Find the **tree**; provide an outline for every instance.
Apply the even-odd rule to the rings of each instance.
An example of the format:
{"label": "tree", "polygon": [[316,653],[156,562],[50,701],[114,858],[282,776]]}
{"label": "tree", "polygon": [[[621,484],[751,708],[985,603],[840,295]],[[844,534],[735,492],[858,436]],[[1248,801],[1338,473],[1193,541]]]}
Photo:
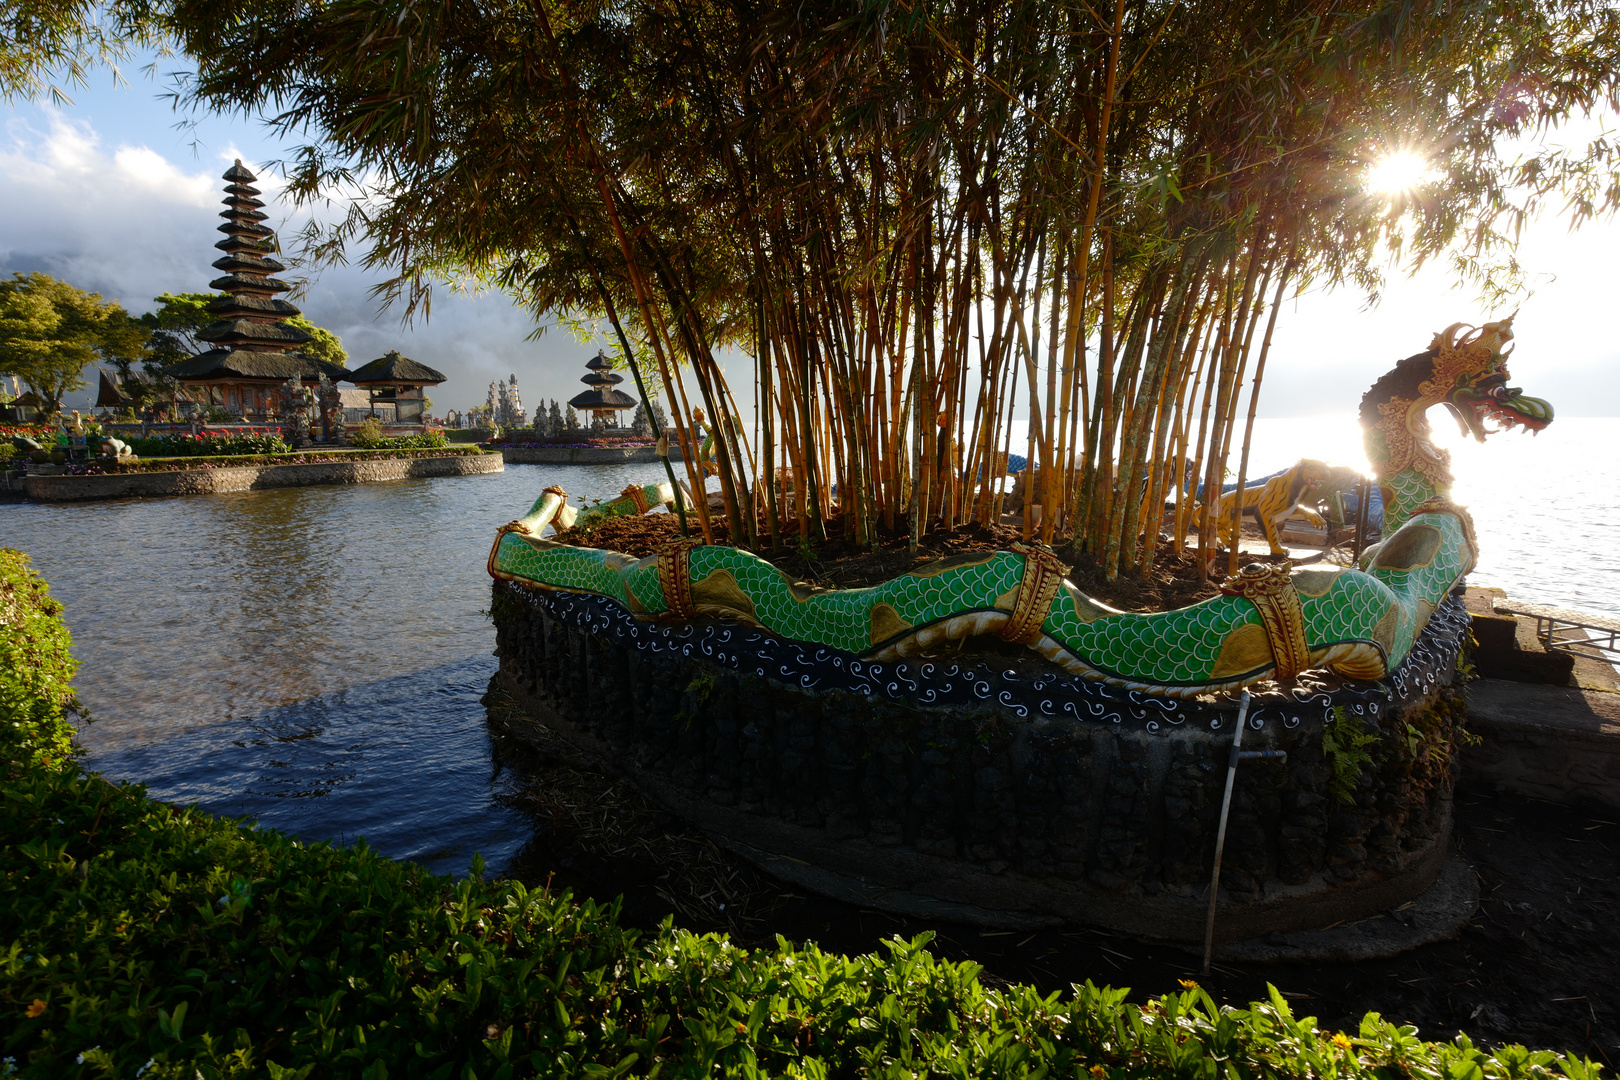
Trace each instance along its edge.
{"label": "tree", "polygon": [[[225,295],[217,293],[164,294],[156,298],[159,308],[140,317],[140,322],[151,331],[150,359],[161,367],[201,354],[214,346],[197,335],[217,319],[208,306]],[[343,366],[348,356],[337,336],[315,325],[301,314],[285,319],[285,325],[311,335],[311,340],[300,347],[303,353]]]}
{"label": "tree", "polygon": [[199,355],[213,346],[196,336],[216,319],[208,310],[208,305],[224,294],[199,292],[176,294],[163,293],[155,299],[158,309],[140,316],[138,321],[149,330],[149,362],[159,368]]}
{"label": "tree", "polygon": [[[135,377],[130,361],[116,362],[125,394],[138,407],[145,407],[154,401],[172,396],[176,387],[174,381],[163,374],[164,368],[207,351],[215,345],[200,338],[199,333],[218,319],[208,306],[225,295],[218,293],[197,292],[177,294],[165,293],[155,298],[158,308],[138,318],[150,335],[147,353],[141,360],[142,375]],[[300,315],[285,319],[286,325],[311,334],[311,340],[300,347],[304,353],[342,366],[348,357],[338,337]]]}
{"label": "tree", "polygon": [[[660,380],[682,442],[700,405],[711,419],[718,478],[734,538],[753,533],[752,487],[763,488],[768,532],[778,534],[777,465],[792,469],[797,532],[819,540],[834,519],[851,540],[1001,516],[1000,463],[1017,450],[1037,469],[1022,520],[1025,537],[1069,537],[1111,574],[1150,567],[1164,499],[1189,506],[1188,471],[1217,485],[1253,413],[1275,317],[1287,289],[1348,282],[1376,293],[1384,257],[1445,258],[1499,286],[1517,228],[1540,207],[1565,202],[1577,222],[1620,202],[1620,144],[1604,137],[1567,151],[1527,138],[1602,104],[1620,109],[1620,9],[1583,0],[1237,1],[1221,5],[1125,0],[1109,5],[881,0],[853,6],[831,0],[629,0],[613,5],[464,3],[428,14],[406,0],[251,6],[227,21],[206,0],[175,0],[171,27],[200,66],[189,100],[228,111],[272,110],[279,131],[307,142],[290,155],[292,196],[318,202],[363,175],[368,198],[313,239],[317,256],[364,244],[367,265],[394,269],[385,292],[420,304],[433,283],[471,272],[519,295],[536,313],[608,320],[630,358],[632,336]],[[762,408],[758,448],[747,445],[716,349],[725,344],[751,352]],[[1402,146],[1422,150],[1440,179],[1405,195],[1371,190],[1367,166]],[[1202,550],[1215,542],[1213,514],[1195,539]]]}
{"label": "tree", "polygon": [[145,44],[156,40],[152,19],[155,9],[143,0],[113,0],[105,3],[94,0],[7,0],[0,4],[0,100],[10,103],[19,98],[32,100],[47,93],[58,106],[70,100],[60,84],[83,85],[90,69],[103,64],[113,66],[130,55],[130,44]]}
{"label": "tree", "polygon": [[348,355],[338,336],[325,329],[315,325],[302,315],[296,315],[285,320],[285,325],[311,335],[311,339],[300,346],[298,350],[305,354],[341,366],[346,366]]}
{"label": "tree", "polygon": [[143,355],[148,331],[118,304],[41,273],[18,273],[0,284],[0,375],[14,375],[29,385],[46,404],[46,412],[59,412],[63,395],[86,385],[81,373],[85,366],[98,361],[124,365]]}

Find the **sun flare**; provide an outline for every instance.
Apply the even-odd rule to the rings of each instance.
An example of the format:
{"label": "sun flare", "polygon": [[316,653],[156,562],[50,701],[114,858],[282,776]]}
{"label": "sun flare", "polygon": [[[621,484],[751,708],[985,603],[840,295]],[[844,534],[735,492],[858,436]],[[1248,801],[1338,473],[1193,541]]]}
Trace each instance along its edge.
{"label": "sun flare", "polygon": [[1424,182],[1430,176],[1431,166],[1427,158],[1413,151],[1403,150],[1390,152],[1372,163],[1368,171],[1368,189],[1380,194],[1395,195],[1410,192]]}

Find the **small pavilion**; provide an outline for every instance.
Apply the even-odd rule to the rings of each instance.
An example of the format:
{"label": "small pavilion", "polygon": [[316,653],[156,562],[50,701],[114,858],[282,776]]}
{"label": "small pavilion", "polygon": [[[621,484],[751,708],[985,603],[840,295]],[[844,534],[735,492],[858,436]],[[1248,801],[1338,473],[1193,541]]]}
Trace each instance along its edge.
{"label": "small pavilion", "polygon": [[210,288],[226,293],[208,306],[218,320],[196,334],[216,347],[163,370],[183,386],[194,400],[249,418],[267,419],[277,411],[279,387],[292,377],[313,389],[323,376],[335,381],[349,377],[346,368],[297,351],[310,337],[303,331],[284,325],[285,319],[301,314],[296,306],[276,296],[292,287],[271,275],[287,269],[270,255],[279,249],[274,231],[261,223],[267,218],[257,189],[250,185],[257,179],[239,160],[226,173],[225,223],[217,228],[227,236],[214,245],[226,254],[212,264],[225,275],[210,282]]}
{"label": "small pavilion", "polygon": [[623,377],[613,372],[613,364],[601,350],[585,366],[590,370],[580,380],[592,388],[569,400],[568,405],[572,408],[591,412],[596,421],[615,427],[623,426],[619,421],[618,415],[621,410],[635,408],[638,401],[615,387],[623,381]]}
{"label": "small pavilion", "polygon": [[34,391],[29,390],[11,401],[0,409],[5,415],[0,418],[8,422],[23,423],[34,423],[43,418],[44,402]]}
{"label": "small pavilion", "polygon": [[422,425],[426,401],[426,387],[438,385],[446,381],[446,375],[404,356],[395,350],[391,350],[384,356],[369,362],[346,376],[348,381],[367,391],[372,415],[376,415],[377,404],[384,403],[391,405],[395,423]]}

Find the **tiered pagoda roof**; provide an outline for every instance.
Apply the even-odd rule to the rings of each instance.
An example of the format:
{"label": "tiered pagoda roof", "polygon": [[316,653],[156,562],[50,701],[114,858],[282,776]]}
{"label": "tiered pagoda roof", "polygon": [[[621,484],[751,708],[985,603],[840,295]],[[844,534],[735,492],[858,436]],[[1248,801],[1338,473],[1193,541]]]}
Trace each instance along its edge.
{"label": "tiered pagoda roof", "polygon": [[615,388],[617,384],[623,382],[623,377],[612,371],[612,364],[601,351],[587,363],[588,373],[579,380],[593,388],[570,399],[568,403],[570,407],[598,413],[633,408],[637,405],[636,399]]}
{"label": "tiered pagoda roof", "polygon": [[197,333],[198,338],[216,345],[212,350],[165,368],[165,373],[182,381],[253,380],[283,381],[292,376],[313,384],[323,375],[333,379],[346,379],[349,373],[343,367],[299,352],[298,347],[311,339],[304,331],[285,325],[284,320],[301,313],[296,306],[276,296],[291,287],[272,275],[287,268],[271,256],[277,248],[274,231],[261,223],[267,218],[253,183],[257,178],[238,161],[222,176],[227,182],[220,231],[227,235],[214,245],[225,254],[212,265],[225,273],[209,283],[211,288],[226,293],[208,306],[218,320]]}

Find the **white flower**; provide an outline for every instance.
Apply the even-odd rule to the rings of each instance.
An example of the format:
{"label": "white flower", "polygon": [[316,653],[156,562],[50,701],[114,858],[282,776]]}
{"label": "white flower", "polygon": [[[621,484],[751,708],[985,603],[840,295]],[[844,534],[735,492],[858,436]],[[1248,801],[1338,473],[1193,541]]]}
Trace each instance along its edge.
{"label": "white flower", "polygon": [[135,1076],[138,1078],[142,1076],[148,1070],[152,1067],[155,1062],[155,1058],[149,1058],[147,1062],[137,1070]]}

